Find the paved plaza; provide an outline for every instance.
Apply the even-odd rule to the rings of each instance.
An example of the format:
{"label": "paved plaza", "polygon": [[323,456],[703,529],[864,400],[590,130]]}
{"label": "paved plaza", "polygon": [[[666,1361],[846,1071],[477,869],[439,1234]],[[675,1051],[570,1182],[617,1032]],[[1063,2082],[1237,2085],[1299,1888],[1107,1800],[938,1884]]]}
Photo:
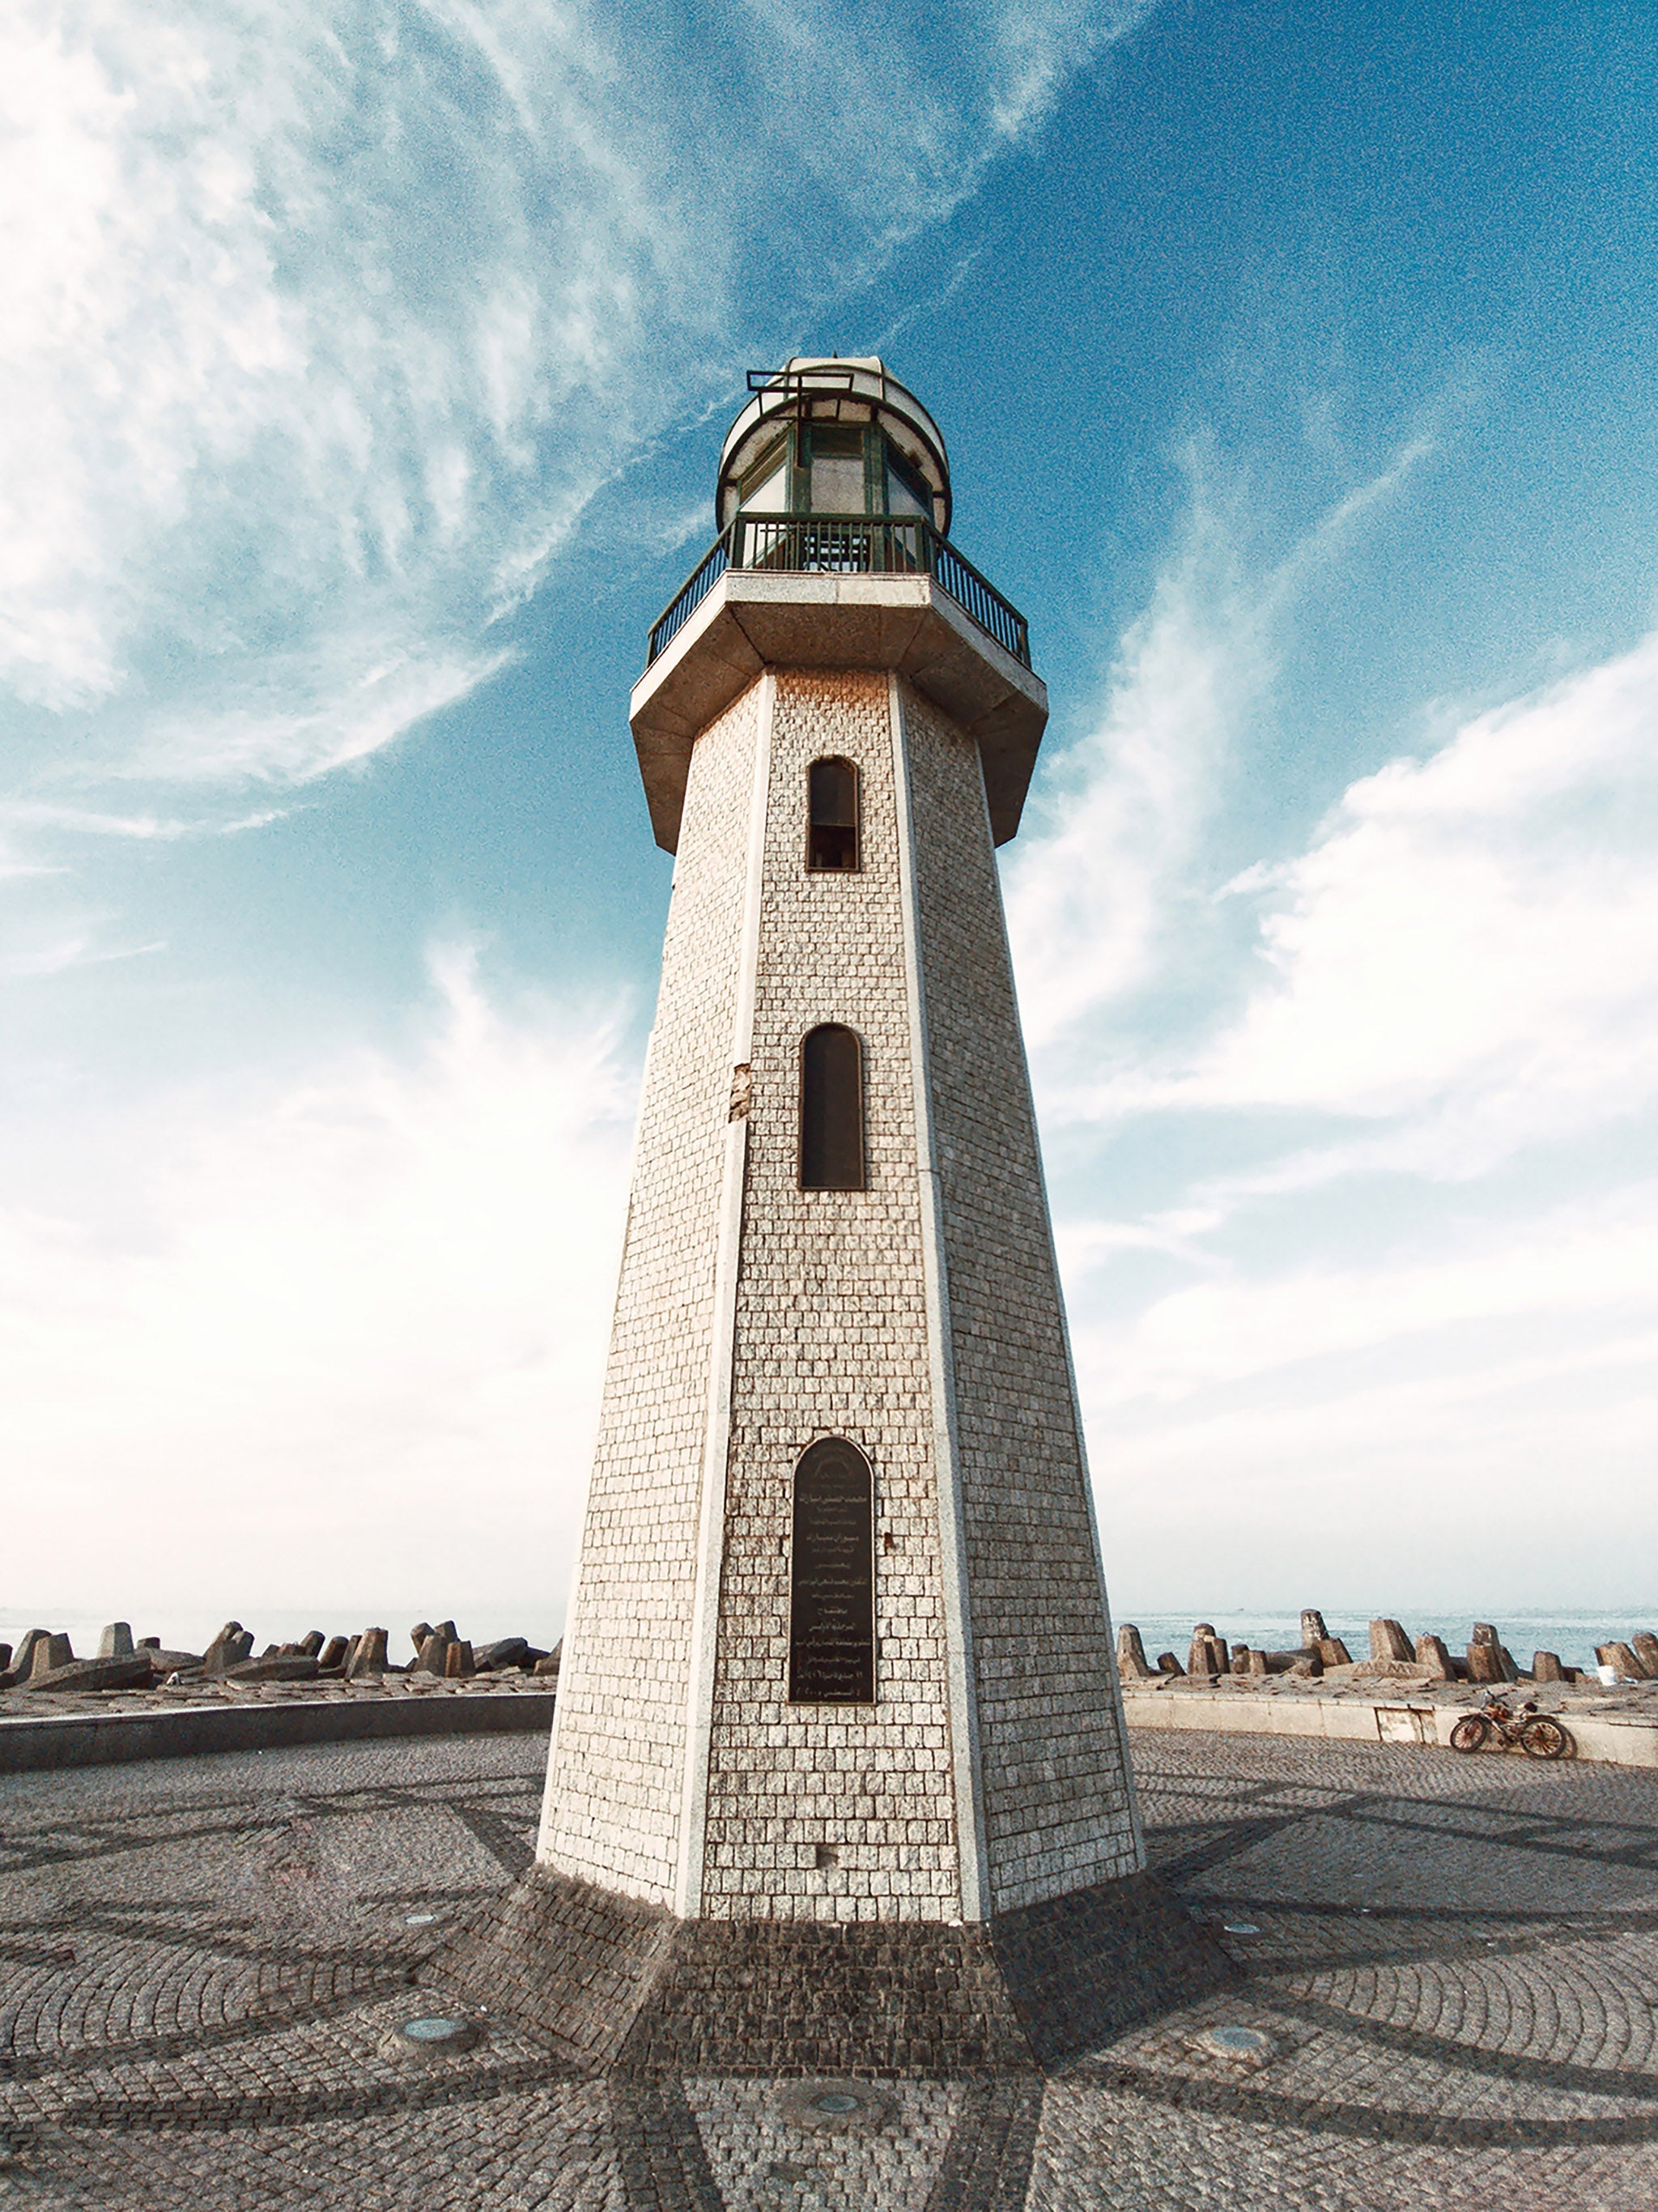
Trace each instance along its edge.
{"label": "paved plaza", "polygon": [[1658,2202],[1658,1774],[1380,1747],[1142,1735],[1136,1763],[1155,1864],[1222,1934],[1238,1978],[1199,2004],[1140,2025],[1057,2077],[848,2084],[850,2112],[825,2112],[798,2081],[583,2080],[505,2017],[486,2015],[471,2047],[420,2055],[397,2033],[401,2021],[445,2009],[437,1960],[459,1921],[529,1864],[544,1752],[538,1739],[475,1739],[276,1752],[9,1778],[0,1785],[4,1885],[0,1916],[0,2203],[177,2212],[337,2207],[343,2212],[652,2212],[834,2208],[834,2212],[1083,2212],[1430,2206],[1453,2212],[1649,2212]]}

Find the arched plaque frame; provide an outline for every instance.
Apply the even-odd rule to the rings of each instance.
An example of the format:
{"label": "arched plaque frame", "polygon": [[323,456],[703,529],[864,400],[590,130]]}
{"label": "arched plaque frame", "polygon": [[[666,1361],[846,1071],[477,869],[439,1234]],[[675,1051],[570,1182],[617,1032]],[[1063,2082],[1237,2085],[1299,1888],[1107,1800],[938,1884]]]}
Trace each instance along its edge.
{"label": "arched plaque frame", "polygon": [[859,1447],[841,1437],[824,1437],[811,1443],[798,1462],[793,1479],[790,1567],[788,1699],[791,1704],[868,1704],[875,1702],[874,1535],[872,1473]]}

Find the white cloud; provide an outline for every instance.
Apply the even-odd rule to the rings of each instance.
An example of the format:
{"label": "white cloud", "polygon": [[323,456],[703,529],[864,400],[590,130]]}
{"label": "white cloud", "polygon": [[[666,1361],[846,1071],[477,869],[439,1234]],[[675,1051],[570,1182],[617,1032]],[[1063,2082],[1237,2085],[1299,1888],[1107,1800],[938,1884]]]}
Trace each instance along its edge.
{"label": "white cloud", "polygon": [[1384,1133],[1287,1164],[1288,1184],[1365,1165],[1467,1176],[1528,1145],[1557,1140],[1642,1109],[1658,1091],[1658,640],[1472,721],[1427,760],[1399,759],[1351,787],[1306,852],[1281,867],[1252,871],[1232,889],[1261,895],[1260,967],[1242,1010],[1187,1067],[1151,1066],[1099,1094],[1108,1109],[1274,1107],[1366,1120]]}
{"label": "white cloud", "polygon": [[1442,1223],[1367,1265],[1343,1257],[1340,1212],[1333,1209],[1289,1263],[1238,1255],[1221,1276],[1154,1297],[1134,1313],[1085,1317],[1076,1335],[1079,1371],[1117,1586],[1141,1602],[1358,1603],[1392,1612],[1430,1603],[1466,1609],[1652,1601],[1658,1510],[1651,1474],[1657,1444],[1658,1187],[1649,1182],[1511,1219]]}
{"label": "white cloud", "polygon": [[1429,1235],[1401,1239],[1382,1261],[1363,1266],[1316,1252],[1278,1270],[1234,1267],[1219,1276],[1154,1299],[1127,1325],[1097,1323],[1080,1334],[1096,1405],[1183,1399],[1206,1389],[1423,1340],[1477,1325],[1545,1316],[1637,1316],[1643,1332],[1658,1326],[1658,1186],[1648,1183],[1524,1218],[1473,1224],[1436,1223]]}
{"label": "white cloud", "polygon": [[466,954],[437,961],[438,1010],[407,1056],[361,1052],[276,1084],[246,1079],[88,1113],[70,1081],[55,1114],[73,1120],[61,1188],[42,1189],[43,1144],[14,1127],[9,1157],[33,1162],[28,1182],[0,1188],[0,1324],[9,1495],[8,1573],[15,1592],[227,1614],[290,1595],[315,1603],[458,1602],[481,1592],[550,1608],[561,1585],[587,1461],[618,1234],[635,1085],[605,1018],[551,1006],[506,1011],[486,998]]}
{"label": "white cloud", "polygon": [[1658,1189],[1647,1179],[1658,1068],[1658,639],[1479,711],[1428,702],[1434,743],[1353,781],[1291,857],[1238,869],[1236,832],[1218,809],[1245,781],[1303,580],[1326,569],[1340,533],[1414,465],[1418,444],[1277,565],[1228,561],[1248,518],[1204,507],[1117,659],[1101,732],[1079,750],[1052,817],[1010,868],[1010,913],[1046,1124],[1062,1141],[1060,1243],[1114,1580],[1130,1602],[1296,1603],[1307,1600],[1562,1604],[1650,1594],[1658,1404],[1649,1364],[1658,1334]]}
{"label": "white cloud", "polygon": [[958,203],[999,149],[1037,118],[1061,82],[1144,11],[1132,3],[959,8],[866,40],[844,9],[727,3],[687,20],[627,1],[431,0],[390,13],[373,1],[263,0],[231,13],[191,0],[160,16],[126,0],[21,1],[0,29],[0,190],[10,213],[0,304],[0,678],[17,699],[75,720],[77,769],[303,780],[376,748],[499,665],[490,623],[535,585],[597,487],[684,405],[785,335],[782,303],[825,297]]}

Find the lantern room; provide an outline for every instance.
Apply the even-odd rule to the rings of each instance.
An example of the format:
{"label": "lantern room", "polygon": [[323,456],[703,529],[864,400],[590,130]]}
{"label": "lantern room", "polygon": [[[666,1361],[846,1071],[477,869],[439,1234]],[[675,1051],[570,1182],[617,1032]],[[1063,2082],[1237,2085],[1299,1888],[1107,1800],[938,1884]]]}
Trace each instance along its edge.
{"label": "lantern room", "polygon": [[724,441],[716,492],[716,527],[722,531],[740,514],[835,517],[920,517],[947,537],[951,507],[948,463],[942,436],[927,411],[878,359],[796,357],[780,370],[750,373],[749,400]]}

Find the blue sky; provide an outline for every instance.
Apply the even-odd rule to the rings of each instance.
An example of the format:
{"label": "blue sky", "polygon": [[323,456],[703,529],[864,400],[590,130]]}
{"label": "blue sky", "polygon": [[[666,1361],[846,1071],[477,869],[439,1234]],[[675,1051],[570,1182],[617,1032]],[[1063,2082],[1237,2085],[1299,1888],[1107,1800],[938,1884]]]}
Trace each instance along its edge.
{"label": "blue sky", "polygon": [[1055,710],[1024,831],[1003,866],[1111,1575],[1118,1607],[1638,1605],[1654,1595],[1658,1094],[1654,23],[1635,9],[1172,4],[548,5],[29,4],[4,27],[5,263],[0,893],[0,1314],[13,1601],[125,1611],[471,1607],[556,1622],[591,1431],[669,865],[651,842],[624,718],[646,629],[709,538],[713,462],[746,368],[799,351],[881,352],[944,427],[961,546],[1026,613]]}

